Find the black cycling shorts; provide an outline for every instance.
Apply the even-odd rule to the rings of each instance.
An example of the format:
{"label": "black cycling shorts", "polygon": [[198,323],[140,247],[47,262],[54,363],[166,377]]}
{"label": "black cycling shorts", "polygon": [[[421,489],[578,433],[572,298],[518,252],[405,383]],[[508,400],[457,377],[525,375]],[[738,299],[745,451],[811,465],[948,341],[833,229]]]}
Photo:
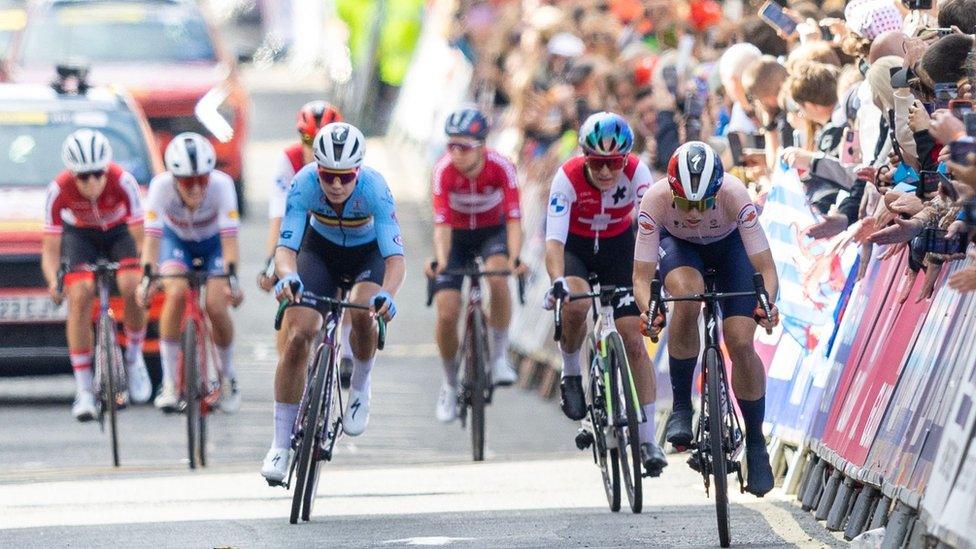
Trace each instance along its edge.
{"label": "black cycling shorts", "polygon": [[[446,269],[463,269],[470,266],[477,257],[486,258],[496,255],[508,256],[507,239],[507,230],[505,224],[497,226],[466,230],[453,229],[451,235],[451,245],[448,262]],[[442,274],[435,278],[434,293],[444,289],[460,290],[463,283],[463,276]]]}
{"label": "black cycling shorts", "polygon": [[[331,242],[311,228],[306,232],[297,257],[297,269],[305,290],[323,296],[338,297],[338,289],[348,291],[357,283],[367,281],[382,285],[385,269],[385,261],[375,241],[360,246],[344,247]],[[306,299],[297,305],[304,305],[315,308],[317,304]]]}
{"label": "black cycling shorts", "polygon": [[[594,253],[596,238],[583,237],[570,233],[567,238],[564,256],[564,273],[566,277],[573,276],[588,280],[590,274],[596,274],[601,284],[605,286],[626,287],[632,286],[633,262],[635,243],[634,233],[629,230],[617,236],[600,238],[598,251]],[[614,304],[614,318],[633,316],[639,316],[640,313],[632,292],[617,297]]]}
{"label": "black cycling shorts", "polygon": [[125,223],[104,231],[98,229],[64,226],[61,243],[61,255],[63,260],[67,262],[69,271],[85,265],[92,265],[100,259],[122,263],[137,263],[138,255],[135,242]]}

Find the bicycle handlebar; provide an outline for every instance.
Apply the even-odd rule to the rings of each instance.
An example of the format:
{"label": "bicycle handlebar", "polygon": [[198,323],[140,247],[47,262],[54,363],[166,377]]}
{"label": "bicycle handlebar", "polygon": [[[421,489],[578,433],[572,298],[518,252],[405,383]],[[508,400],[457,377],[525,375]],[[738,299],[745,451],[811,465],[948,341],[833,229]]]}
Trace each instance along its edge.
{"label": "bicycle handlebar", "polygon": [[[306,291],[299,298],[295,303],[299,303],[303,297],[315,300],[318,304],[315,308],[318,309],[333,308],[344,309],[354,309],[368,311],[372,311],[372,307],[319,295]],[[383,350],[385,346],[386,332],[387,332],[385,319],[380,316],[376,317],[378,328],[377,350]],[[280,300],[274,323],[275,331],[280,330],[285,310],[294,303],[287,300]],[[373,305],[378,309],[384,301],[382,297],[376,297]],[[293,291],[297,289],[293,283],[292,287]]]}
{"label": "bicycle handlebar", "polygon": [[[689,301],[710,302],[736,297],[755,296],[767,319],[771,317],[771,307],[768,294],[765,288],[764,279],[761,273],[755,273],[753,277],[753,290],[738,292],[708,292],[665,298],[661,297],[661,282],[656,277],[651,284],[651,293],[648,310],[648,322],[645,326],[650,333],[655,316],[659,312],[667,314],[665,303],[670,302],[685,302]],[[768,335],[772,333],[772,327],[765,329]],[[658,337],[651,337],[652,341],[657,343]]]}
{"label": "bicycle handlebar", "polygon": [[[601,297],[603,293],[602,288],[601,291],[595,291],[565,295],[561,298],[556,298],[554,309],[554,341],[560,342],[562,334],[562,306],[564,300],[568,302],[584,299],[593,299]],[[623,286],[621,287],[614,287],[611,296],[615,297],[628,294],[632,291],[632,286]]]}
{"label": "bicycle handlebar", "polygon": [[[445,269],[441,274],[466,277],[475,277],[510,276],[513,274],[511,270],[482,270],[476,267],[470,267],[459,269]],[[517,277],[517,285],[518,297],[520,305],[525,305],[525,300],[524,292],[525,288],[525,275],[520,273]],[[426,306],[431,307],[434,295],[435,278],[428,277]],[[431,270],[436,270],[439,262],[431,261],[430,264]]]}

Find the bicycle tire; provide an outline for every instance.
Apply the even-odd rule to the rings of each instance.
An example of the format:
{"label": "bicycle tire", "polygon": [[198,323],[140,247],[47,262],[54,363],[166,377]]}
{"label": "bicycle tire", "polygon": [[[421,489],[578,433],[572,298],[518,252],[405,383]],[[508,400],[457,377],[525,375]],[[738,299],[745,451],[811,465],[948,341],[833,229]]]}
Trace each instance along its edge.
{"label": "bicycle tire", "polygon": [[197,435],[197,446],[199,461],[199,465],[204,468],[207,464],[206,448],[207,432],[207,419],[210,409],[208,402],[212,388],[208,373],[208,360],[214,360],[216,355],[208,352],[213,350],[213,348],[208,349],[209,337],[206,337],[207,331],[202,331],[205,337],[200,337],[198,343],[198,352],[197,356],[201,358],[198,369],[199,384],[198,385],[201,389],[198,426]]}
{"label": "bicycle tire", "polygon": [[617,436],[623,485],[626,490],[629,504],[633,513],[638,514],[642,509],[642,474],[640,450],[639,425],[636,396],[623,342],[619,333],[613,332],[606,337],[608,363],[615,401],[614,406],[616,413],[623,413],[622,422],[615,420],[615,432]]}
{"label": "bicycle tire", "polygon": [[297,481],[294,488],[290,520],[291,525],[297,523],[303,504],[309,470],[314,456],[314,452],[317,427],[319,420],[324,388],[325,368],[321,367],[321,359],[327,346],[323,344],[317,348],[312,368],[313,375],[311,384],[306,386],[307,397],[301,400],[306,404],[306,409],[298,412],[304,416],[302,424],[302,434],[297,457]]}
{"label": "bicycle tire", "polygon": [[479,462],[484,460],[485,432],[486,384],[486,371],[488,352],[484,312],[475,309],[472,313],[471,330],[467,331],[470,338],[468,349],[471,354],[467,366],[470,376],[470,394],[472,451],[473,461]]}
{"label": "bicycle tire", "polygon": [[704,366],[706,371],[708,396],[707,402],[708,406],[709,448],[712,474],[714,481],[714,488],[717,525],[720,543],[720,547],[729,547],[731,542],[731,535],[729,521],[728,474],[724,443],[725,419],[727,412],[724,408],[721,397],[722,391],[722,380],[719,368],[723,367],[716,348],[712,347],[706,350]]}
{"label": "bicycle tire", "polygon": [[[336,415],[337,391],[336,382],[338,366],[335,350],[331,348],[326,370],[323,395],[324,401],[321,409],[324,414],[321,423],[323,427],[322,432],[324,437],[317,435],[314,441],[317,447],[322,448],[327,442],[339,436],[341,424],[333,419]],[[310,466],[303,497],[303,503],[301,517],[306,522],[310,520],[317,492],[318,481],[321,477],[320,470],[323,461],[322,457],[317,457]]]}
{"label": "bicycle tire", "polygon": [[612,512],[618,512],[620,508],[621,497],[619,461],[616,455],[616,449],[607,449],[606,434],[608,424],[604,399],[606,394],[598,364],[598,358],[594,341],[591,335],[587,340],[586,358],[590,368],[589,376],[590,398],[588,405],[588,411],[593,432],[593,450],[596,458],[596,462],[601,471],[601,475],[609,507]]}
{"label": "bicycle tire", "polygon": [[189,321],[186,325],[182,340],[182,354],[183,394],[185,402],[185,410],[187,421],[188,456],[190,469],[195,469],[199,461],[198,437],[200,406],[198,361],[197,350],[197,342],[198,336],[195,323]]}
{"label": "bicycle tire", "polygon": [[100,384],[99,396],[102,413],[107,412],[109,422],[110,442],[114,467],[120,467],[117,426],[117,416],[118,398],[116,389],[115,370],[117,366],[113,363],[117,358],[116,353],[112,351],[112,331],[114,327],[114,323],[109,315],[104,314],[99,317],[98,332],[98,348],[96,352],[96,365],[101,371],[99,376]]}

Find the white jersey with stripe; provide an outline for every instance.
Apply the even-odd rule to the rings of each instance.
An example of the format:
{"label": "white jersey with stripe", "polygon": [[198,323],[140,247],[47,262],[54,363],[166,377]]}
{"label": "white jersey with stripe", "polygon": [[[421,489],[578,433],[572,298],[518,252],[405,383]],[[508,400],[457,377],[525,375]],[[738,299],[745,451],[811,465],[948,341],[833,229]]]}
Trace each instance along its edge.
{"label": "white jersey with stripe", "polygon": [[165,172],[155,177],[150,183],[146,201],[145,228],[146,234],[158,237],[162,236],[166,227],[184,241],[199,242],[219,234],[223,236],[233,236],[237,234],[240,224],[237,208],[237,198],[233,179],[224,172],[214,170],[211,174],[201,205],[192,211],[185,205],[176,188],[176,182],[171,173]]}

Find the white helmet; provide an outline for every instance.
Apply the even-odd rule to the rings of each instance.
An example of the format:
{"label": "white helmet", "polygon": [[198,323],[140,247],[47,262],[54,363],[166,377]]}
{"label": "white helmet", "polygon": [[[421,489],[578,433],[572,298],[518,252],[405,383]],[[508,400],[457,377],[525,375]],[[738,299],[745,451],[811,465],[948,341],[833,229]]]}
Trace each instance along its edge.
{"label": "white helmet", "polygon": [[361,131],[354,126],[343,122],[335,122],[322,127],[318,132],[313,142],[313,149],[316,162],[323,168],[340,171],[350,170],[360,167],[363,161],[365,146],[365,138]]}
{"label": "white helmet", "polygon": [[84,128],[75,131],[67,137],[62,146],[62,160],[65,166],[74,173],[83,173],[106,169],[112,159],[112,149],[108,140],[100,131]]}
{"label": "white helmet", "polygon": [[193,132],[183,132],[173,138],[166,148],[164,156],[165,168],[175,177],[189,177],[209,174],[216,166],[216,156],[213,146],[205,137]]}

